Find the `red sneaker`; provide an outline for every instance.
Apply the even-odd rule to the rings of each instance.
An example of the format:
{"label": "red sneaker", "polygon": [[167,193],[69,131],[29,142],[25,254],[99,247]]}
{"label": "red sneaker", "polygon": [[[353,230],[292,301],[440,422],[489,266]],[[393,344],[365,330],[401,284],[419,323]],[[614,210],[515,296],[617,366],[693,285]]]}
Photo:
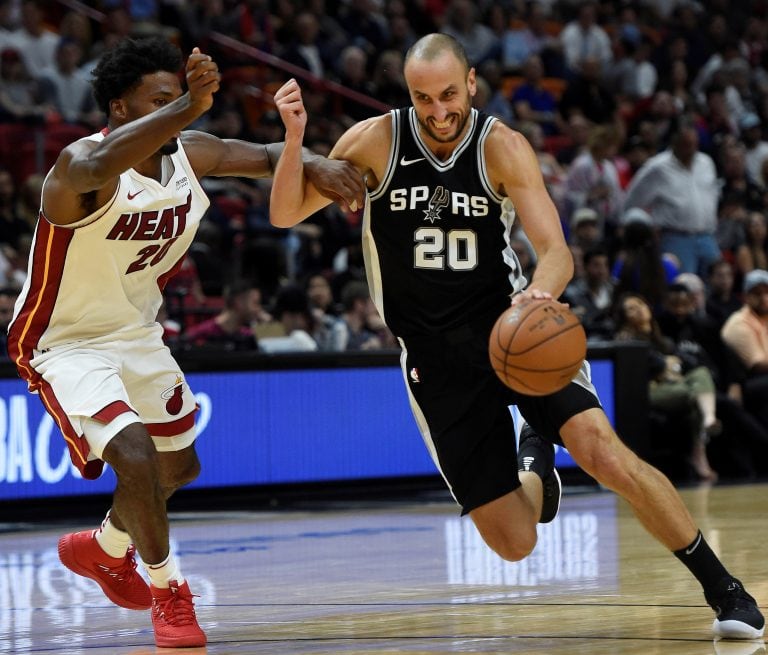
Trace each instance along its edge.
{"label": "red sneaker", "polygon": [[152,597],[148,585],[136,571],[135,549],[132,545],[124,558],[113,558],[106,554],[95,539],[95,530],[65,534],[58,542],[58,551],[61,562],[68,568],[77,574],[91,579],[98,583],[105,595],[114,603],[124,608],[136,610],[146,610],[152,606]]}
{"label": "red sneaker", "polygon": [[151,584],[151,592],[153,597],[152,610],[152,619],[155,635],[155,642],[158,647],[172,648],[189,647],[200,647],[206,644],[206,636],[198,624],[194,610],[193,597],[186,582],[180,585],[175,581],[171,581],[169,589],[159,588]]}

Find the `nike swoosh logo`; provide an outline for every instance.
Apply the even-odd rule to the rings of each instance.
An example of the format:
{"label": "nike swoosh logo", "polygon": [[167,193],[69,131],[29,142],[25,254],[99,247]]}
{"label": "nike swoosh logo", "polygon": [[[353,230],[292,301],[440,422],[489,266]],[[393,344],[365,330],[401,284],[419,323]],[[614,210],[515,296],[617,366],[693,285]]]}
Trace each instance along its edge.
{"label": "nike swoosh logo", "polygon": [[133,199],[144,191],[146,189],[140,189],[140,190],[133,194],[129,192],[127,195],[128,200],[132,200]]}
{"label": "nike swoosh logo", "polygon": [[689,548],[685,550],[685,554],[688,555],[692,554],[696,549],[701,541],[702,537],[702,533],[699,533],[698,537],[694,544]]}
{"label": "nike swoosh logo", "polygon": [[420,158],[408,160],[405,159],[405,157],[402,157],[400,161],[400,165],[403,166],[407,166],[424,160],[426,158]]}

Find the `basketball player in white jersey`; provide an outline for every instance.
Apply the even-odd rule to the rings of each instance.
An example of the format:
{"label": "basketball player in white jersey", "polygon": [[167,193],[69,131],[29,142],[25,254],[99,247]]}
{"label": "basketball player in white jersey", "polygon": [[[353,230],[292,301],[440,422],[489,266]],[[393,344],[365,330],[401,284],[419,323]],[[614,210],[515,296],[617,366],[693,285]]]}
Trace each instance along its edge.
{"label": "basketball player in white jersey", "polygon": [[[46,178],[26,283],[21,292],[9,330],[9,353],[32,392],[37,393],[63,433],[73,462],[87,479],[98,477],[106,461],[118,477],[112,507],[100,529],[64,535],[59,542],[60,559],[72,571],[95,580],[114,603],[130,609],[151,609],[156,645],[163,647],[203,646],[207,639],[196,620],[190,589],[170,551],[166,500],[176,489],[196,478],[200,467],[194,447],[196,402],[181,371],[162,341],[162,327],[155,321],[166,281],[178,269],[209,202],[198,181],[204,175],[269,177],[283,144],[260,145],[183,130],[210,108],[221,77],[215,62],[196,48],[186,62],[187,92],[183,92],[178,74],[183,63],[178,49],[160,38],[124,41],[104,56],[94,71],[94,95],[108,118],[108,128],[65,147]],[[364,185],[350,164],[308,156],[312,179],[332,198],[351,204],[364,201]],[[150,586],[136,572],[135,549],[147,567]]]}
{"label": "basketball player in white jersey", "polygon": [[[617,437],[600,405],[586,366],[568,387],[550,396],[532,398],[509,390],[494,376],[486,348],[492,325],[503,309],[524,299],[559,298],[573,274],[572,259],[532,149],[520,134],[470,106],[476,87],[475,73],[459,43],[447,35],[433,34],[422,38],[406,53],[405,74],[413,106],[360,122],[342,136],[330,155],[352,162],[365,177],[369,191],[362,228],[369,285],[380,313],[404,348],[401,361],[415,418],[438,467],[465,514],[469,514],[487,544],[506,560],[521,560],[535,548],[537,522],[552,519],[557,507],[545,493],[553,471],[552,443],[563,444],[585,472],[626,499],[645,528],[683,562],[702,585],[706,599],[717,615],[712,628],[719,637],[752,639],[763,635],[764,621],[755,601],[712,552],[669,479],[632,453]],[[275,172],[270,211],[274,225],[290,227],[328,203],[308,180],[300,156],[306,118],[298,84],[291,79],[274,96],[286,129],[286,146]],[[529,286],[507,239],[516,214],[535,249],[538,263]],[[519,454],[516,450],[509,405],[515,403],[528,424],[521,433]]]}

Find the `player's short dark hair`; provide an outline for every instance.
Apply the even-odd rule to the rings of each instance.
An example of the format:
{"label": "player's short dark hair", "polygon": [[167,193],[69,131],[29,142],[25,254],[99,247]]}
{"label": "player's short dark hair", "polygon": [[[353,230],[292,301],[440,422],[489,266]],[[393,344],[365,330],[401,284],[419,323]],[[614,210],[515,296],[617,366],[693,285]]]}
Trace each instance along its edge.
{"label": "player's short dark hair", "polygon": [[92,73],[93,94],[100,109],[109,115],[109,105],[112,100],[120,97],[133,88],[139,85],[144,75],[164,71],[177,74],[184,63],[178,47],[161,37],[150,37],[138,39],[124,39],[113,49],[105,53]]}

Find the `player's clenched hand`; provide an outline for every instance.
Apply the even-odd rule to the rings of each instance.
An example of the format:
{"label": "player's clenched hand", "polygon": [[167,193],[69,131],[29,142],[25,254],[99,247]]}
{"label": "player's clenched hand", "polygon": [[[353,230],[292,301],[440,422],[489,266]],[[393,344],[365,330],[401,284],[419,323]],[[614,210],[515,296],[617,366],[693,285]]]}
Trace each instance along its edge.
{"label": "player's clenched hand", "polygon": [[206,111],[213,105],[213,95],[219,88],[221,76],[217,65],[209,55],[202,54],[196,46],[188,58],[186,66],[186,81],[191,103],[199,109],[201,114]]}
{"label": "player's clenched hand", "polygon": [[292,78],[285,83],[274,95],[274,100],[286,129],[286,139],[293,138],[303,138],[305,128],[307,121],[307,115],[303,102],[300,88],[296,80]]}
{"label": "player's clenched hand", "polygon": [[310,161],[305,161],[305,175],[322,195],[353,211],[364,206],[366,191],[365,183],[361,174],[353,165],[346,161],[327,159],[318,157]]}

